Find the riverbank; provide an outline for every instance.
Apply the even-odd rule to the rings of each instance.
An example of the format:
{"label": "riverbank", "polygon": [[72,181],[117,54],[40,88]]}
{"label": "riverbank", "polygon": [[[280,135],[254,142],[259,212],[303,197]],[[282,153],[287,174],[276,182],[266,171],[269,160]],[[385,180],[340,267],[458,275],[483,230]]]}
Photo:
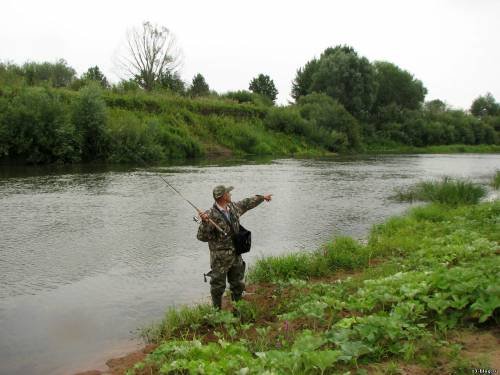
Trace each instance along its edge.
{"label": "riverbank", "polygon": [[253,94],[245,101],[229,95],[214,95],[198,98],[185,97],[166,92],[154,92],[106,90],[90,85],[76,91],[62,88],[34,87],[0,88],[0,163],[21,162],[27,164],[75,163],[97,161],[112,163],[162,162],[219,156],[271,155],[276,156],[322,156],[334,153],[435,153],[500,152],[496,117],[477,118],[463,111],[449,110],[432,111],[428,109],[403,112],[395,118],[379,119],[374,113],[371,118],[361,119],[353,117],[343,106],[324,95],[312,94],[292,105],[284,106],[265,105]]}
{"label": "riverbank", "polygon": [[393,145],[389,146],[379,145],[368,145],[366,148],[366,152],[376,154],[448,154],[471,153],[500,153],[500,145],[472,145],[456,144],[454,145],[442,145],[422,147],[417,147],[401,145]]}
{"label": "riverbank", "polygon": [[[405,216],[392,218],[372,229],[367,245],[346,237],[338,238],[315,251],[265,258],[257,262],[248,275],[250,283],[245,299],[234,306],[226,303],[223,311],[215,312],[207,304],[168,311],[164,320],[158,325],[143,331],[143,336],[157,348],[138,362],[128,373],[145,374],[173,371],[185,371],[189,373],[228,373],[238,371],[248,374],[277,373],[397,373],[403,371],[414,374],[435,372],[446,373],[470,373],[474,368],[498,369],[500,352],[489,345],[498,344],[500,336],[498,329],[500,298],[496,284],[500,273],[498,218],[500,214],[500,200],[472,205],[446,206],[435,204],[413,208]],[[114,367],[110,373],[126,373]]]}

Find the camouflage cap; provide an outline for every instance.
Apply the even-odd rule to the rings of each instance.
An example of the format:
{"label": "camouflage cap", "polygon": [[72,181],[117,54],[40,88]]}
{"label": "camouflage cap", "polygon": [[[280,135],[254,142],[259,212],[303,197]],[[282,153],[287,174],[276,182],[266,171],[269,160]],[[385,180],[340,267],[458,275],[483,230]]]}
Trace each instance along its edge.
{"label": "camouflage cap", "polygon": [[224,193],[232,191],[234,188],[231,186],[225,187],[227,186],[221,185],[217,185],[213,190],[213,195],[214,199],[217,199],[223,196],[224,194]]}

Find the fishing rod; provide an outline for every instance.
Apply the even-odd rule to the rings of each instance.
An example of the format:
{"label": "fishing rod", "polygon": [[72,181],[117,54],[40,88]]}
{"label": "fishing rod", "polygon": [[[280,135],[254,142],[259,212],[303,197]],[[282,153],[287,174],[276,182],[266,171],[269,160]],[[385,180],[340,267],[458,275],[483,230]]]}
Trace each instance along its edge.
{"label": "fishing rod", "polygon": [[[177,189],[167,181],[164,177],[157,173],[153,172],[153,174],[161,178],[165,183],[183,199],[195,209],[200,216],[204,212],[200,210],[200,209],[189,200]],[[126,145],[122,145],[127,149],[147,168],[152,168],[136,153],[135,153],[129,149]],[[208,221],[219,231],[225,236],[227,236],[227,233],[216,223],[209,217],[208,216]],[[193,220],[198,223],[198,219],[195,217],[193,217]]]}

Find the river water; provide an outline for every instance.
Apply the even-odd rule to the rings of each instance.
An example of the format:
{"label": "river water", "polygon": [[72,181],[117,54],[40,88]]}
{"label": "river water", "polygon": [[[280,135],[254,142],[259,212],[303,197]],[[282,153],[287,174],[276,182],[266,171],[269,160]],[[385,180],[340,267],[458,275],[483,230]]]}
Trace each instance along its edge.
{"label": "river water", "polygon": [[262,161],[248,160],[198,165],[163,166],[152,168],[87,166],[50,168],[0,167],[0,374],[60,374],[91,369],[116,350],[131,350],[137,343],[135,330],[160,320],[168,307],[208,300],[210,285],[204,283],[202,274],[209,270],[207,245],[196,240],[197,225],[192,219],[194,211],[159,178],[159,173],[191,200],[204,209],[212,205],[211,190],[217,184],[234,185],[233,201],[256,194],[274,193],[273,202],[262,204],[242,217],[242,223],[253,232],[253,249],[244,258],[250,266],[260,257],[300,250],[312,250],[334,236],[343,235],[364,238],[373,224],[381,222],[389,216],[402,213],[409,206],[389,199],[395,188],[411,185],[417,181],[448,175],[486,183],[500,166],[500,155],[460,155],[370,156],[366,157],[305,160],[283,159]]}

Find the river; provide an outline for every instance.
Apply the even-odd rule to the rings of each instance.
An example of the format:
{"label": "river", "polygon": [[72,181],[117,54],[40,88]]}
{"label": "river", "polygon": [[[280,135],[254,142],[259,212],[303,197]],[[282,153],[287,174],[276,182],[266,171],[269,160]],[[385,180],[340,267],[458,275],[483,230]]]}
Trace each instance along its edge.
{"label": "river", "polygon": [[259,193],[274,193],[273,201],[261,205],[243,216],[242,223],[253,232],[253,251],[243,257],[250,266],[260,257],[300,250],[312,250],[334,236],[345,235],[365,239],[371,226],[391,216],[404,212],[408,205],[390,200],[395,188],[411,185],[420,180],[442,176],[465,177],[485,184],[500,167],[500,155],[480,154],[442,155],[366,156],[353,158],[250,160],[143,168],[131,166],[109,167],[99,166],[39,167],[0,167],[0,375],[60,374],[93,368],[105,358],[137,346],[136,329],[160,320],[168,307],[209,300],[209,285],[203,282],[203,273],[209,270],[207,245],[196,240],[197,225],[192,218],[195,211],[159,178],[159,173],[191,200],[204,209],[212,205],[211,191],[216,184],[234,185],[233,201]]}

